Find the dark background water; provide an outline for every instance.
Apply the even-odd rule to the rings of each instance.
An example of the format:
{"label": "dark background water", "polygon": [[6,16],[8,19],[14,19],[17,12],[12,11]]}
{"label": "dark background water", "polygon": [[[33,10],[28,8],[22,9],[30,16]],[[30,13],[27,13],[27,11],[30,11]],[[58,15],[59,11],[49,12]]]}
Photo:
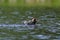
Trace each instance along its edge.
{"label": "dark background water", "polygon": [[15,7],[0,7],[0,24],[21,24],[19,25],[23,24],[24,19],[25,20],[29,20],[33,17],[37,18],[38,21],[36,27],[35,25],[36,28],[32,30],[31,30],[28,28],[32,26],[25,26],[21,25],[23,26],[12,27],[6,26],[8,27],[4,26],[0,26],[0,40],[60,40],[60,8],[56,8],[46,7],[30,7],[32,8],[26,7],[17,7],[19,8]]}

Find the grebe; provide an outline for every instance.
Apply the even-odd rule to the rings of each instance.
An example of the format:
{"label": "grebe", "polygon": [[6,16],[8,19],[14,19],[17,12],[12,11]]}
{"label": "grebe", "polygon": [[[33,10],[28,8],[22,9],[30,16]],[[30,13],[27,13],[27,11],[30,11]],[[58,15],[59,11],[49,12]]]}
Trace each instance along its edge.
{"label": "grebe", "polygon": [[37,21],[36,18],[32,18],[32,19],[28,21],[24,21],[24,24],[31,25],[35,25]]}

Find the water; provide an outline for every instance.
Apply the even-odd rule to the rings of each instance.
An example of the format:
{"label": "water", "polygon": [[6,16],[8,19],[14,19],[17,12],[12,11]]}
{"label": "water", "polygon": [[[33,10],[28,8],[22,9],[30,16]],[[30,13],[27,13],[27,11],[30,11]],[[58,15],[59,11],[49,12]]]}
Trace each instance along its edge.
{"label": "water", "polygon": [[[45,8],[35,8],[27,9],[29,8],[24,9],[24,10],[20,8],[21,9],[17,8],[5,8],[1,7],[0,10],[0,40],[60,40],[60,20],[59,16],[60,18],[59,13],[60,13],[58,8],[57,10],[55,9],[51,9],[47,8],[49,9]],[[38,21],[36,25],[24,25],[23,22],[25,20],[29,20],[33,17],[36,17]]]}

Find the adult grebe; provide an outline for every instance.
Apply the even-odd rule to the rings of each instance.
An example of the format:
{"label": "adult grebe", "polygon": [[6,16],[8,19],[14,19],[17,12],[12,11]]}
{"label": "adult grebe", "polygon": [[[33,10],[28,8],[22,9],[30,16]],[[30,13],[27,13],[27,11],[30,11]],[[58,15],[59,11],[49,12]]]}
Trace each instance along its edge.
{"label": "adult grebe", "polygon": [[24,21],[24,24],[31,25],[35,25],[37,21],[36,18],[32,18],[32,19],[28,21]]}

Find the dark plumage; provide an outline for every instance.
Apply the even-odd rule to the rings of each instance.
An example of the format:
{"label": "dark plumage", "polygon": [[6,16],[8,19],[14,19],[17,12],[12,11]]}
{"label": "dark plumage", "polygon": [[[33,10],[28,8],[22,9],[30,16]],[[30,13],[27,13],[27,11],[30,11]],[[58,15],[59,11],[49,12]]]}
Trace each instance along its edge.
{"label": "dark plumage", "polygon": [[23,22],[25,23],[23,24],[34,25],[35,25],[37,21],[36,18],[32,18],[31,20]]}

